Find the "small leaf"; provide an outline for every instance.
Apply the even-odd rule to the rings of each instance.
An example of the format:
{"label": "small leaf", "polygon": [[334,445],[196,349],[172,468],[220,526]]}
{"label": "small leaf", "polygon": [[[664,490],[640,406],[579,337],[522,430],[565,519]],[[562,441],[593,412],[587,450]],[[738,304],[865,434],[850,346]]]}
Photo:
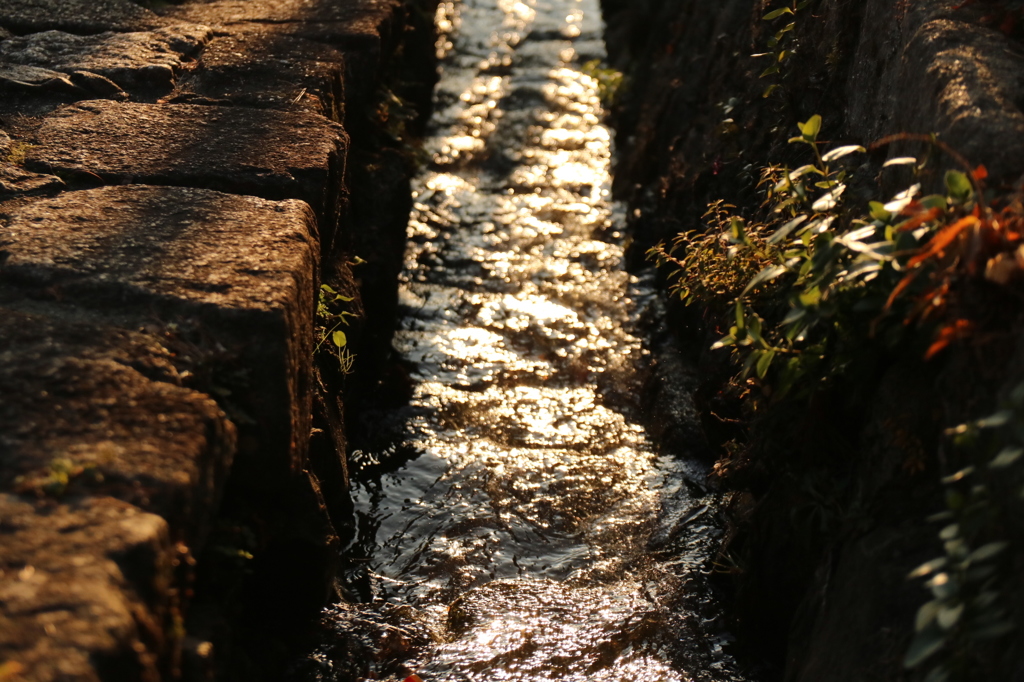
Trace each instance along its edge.
{"label": "small leaf", "polygon": [[762,98],[766,98],[770,96],[776,89],[780,87],[778,84],[770,84],[762,93]]}
{"label": "small leaf", "polygon": [[335,294],[337,293],[332,287],[327,284],[321,284],[321,290],[331,294]]}
{"label": "small leaf", "polygon": [[923,604],[918,610],[915,620],[915,631],[920,632],[933,623],[938,613],[942,603],[934,599]]}
{"label": "small leaf", "polygon": [[332,335],[332,341],[336,347],[341,348],[347,345],[347,338],[346,334],[342,331],[335,331]]}
{"label": "small leaf", "polygon": [[903,663],[905,668],[910,669],[914,668],[942,648],[946,640],[946,634],[935,625],[927,629],[917,633],[906,653]]}
{"label": "small leaf", "polygon": [[886,167],[901,165],[909,165],[917,163],[917,159],[913,157],[894,157],[896,158],[889,159],[883,163],[883,168]]}
{"label": "small leaf", "polygon": [[964,604],[961,603],[951,607],[943,607],[939,609],[936,617],[936,621],[941,628],[948,631],[958,622],[964,611]]}
{"label": "small leaf", "polygon": [[853,153],[862,153],[867,151],[865,147],[858,145],[846,145],[831,150],[822,156],[822,160],[827,163],[831,162],[838,159]]}
{"label": "small leaf", "polygon": [[978,428],[993,428],[1003,426],[1010,422],[1014,416],[1013,412],[1009,410],[1002,410],[994,414],[976,421],[975,424]]}
{"label": "small leaf", "polygon": [[[969,466],[941,479],[944,484],[949,484],[958,482],[966,478],[974,473],[976,467]],[[948,539],[947,537],[942,539]]]}
{"label": "small leaf", "polygon": [[773,350],[768,350],[763,353],[757,363],[756,371],[759,379],[764,379],[771,364],[777,352]]}
{"label": "small leaf", "polygon": [[734,314],[735,319],[737,328],[741,330],[745,329],[745,318],[743,304],[738,300],[735,305]]}
{"label": "small leaf", "polygon": [[1015,629],[1015,625],[1011,622],[1004,621],[990,625],[971,629],[971,634],[974,639],[981,640],[995,639],[1009,633]]}
{"label": "small leaf", "polygon": [[965,173],[953,170],[948,170],[945,175],[945,184],[948,191],[949,195],[962,201],[967,200],[973,191],[973,186]]}
{"label": "small leaf", "polygon": [[945,526],[939,533],[939,538],[944,541],[952,540],[960,535],[960,525],[955,523]]}
{"label": "small leaf", "polygon": [[947,682],[950,678],[950,672],[945,666],[939,665],[932,669],[925,678],[923,682]]}
{"label": "small leaf", "polygon": [[770,75],[773,75],[781,72],[777,63],[772,65],[767,68],[760,74],[759,78],[764,78]]}
{"label": "small leaf", "polygon": [[812,205],[812,210],[819,212],[824,212],[834,209],[838,204],[838,199],[845,191],[845,185],[839,185],[817,199]]}
{"label": "small leaf", "polygon": [[772,235],[768,240],[767,244],[775,244],[785,239],[791,231],[801,224],[806,221],[808,217],[805,215],[801,215],[786,223],[774,233]]}
{"label": "small leaf", "polygon": [[772,11],[764,15],[763,18],[764,21],[770,21],[779,17],[785,14],[794,14],[793,10],[787,6]]}
{"label": "small leaf", "polygon": [[736,341],[735,336],[731,335],[727,335],[716,342],[711,346],[711,350],[716,350],[728,346],[735,345]]}
{"label": "small leaf", "polygon": [[750,291],[763,282],[770,281],[789,271],[784,265],[777,265],[775,266],[769,266],[760,271],[747,285],[740,296],[745,295]]}
{"label": "small leaf", "polygon": [[1006,447],[988,464],[989,468],[996,469],[1006,468],[1019,460],[1024,453],[1024,448],[1016,447]]}
{"label": "small leaf", "polygon": [[1000,554],[1009,546],[1009,542],[991,542],[975,550],[970,554],[969,559],[972,563],[986,561]]}
{"label": "small leaf", "polygon": [[872,218],[887,223],[892,219],[892,213],[885,209],[885,206],[880,202],[872,201],[869,202],[870,214]]}
{"label": "small leaf", "polygon": [[908,574],[908,579],[914,579],[926,576],[946,566],[947,560],[945,557],[940,557],[929,561],[921,565]]}
{"label": "small leaf", "polygon": [[815,114],[805,122],[798,125],[804,139],[809,142],[815,142],[821,127],[822,119],[820,115]]}

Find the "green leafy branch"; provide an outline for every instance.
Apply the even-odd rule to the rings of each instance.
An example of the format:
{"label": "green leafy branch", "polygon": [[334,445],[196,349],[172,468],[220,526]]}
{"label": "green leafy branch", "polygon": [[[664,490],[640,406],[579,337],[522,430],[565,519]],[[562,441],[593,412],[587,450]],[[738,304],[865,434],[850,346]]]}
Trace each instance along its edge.
{"label": "green leafy branch", "polygon": [[923,564],[910,574],[910,578],[926,578],[925,586],[933,598],[919,608],[915,622],[915,636],[904,658],[905,668],[920,668],[931,662],[925,682],[978,679],[983,662],[978,660],[978,645],[1001,637],[1016,628],[1006,606],[1008,593],[1006,572],[1001,560],[1011,543],[1000,530],[1005,527],[1005,520],[1020,512],[1020,501],[1024,498],[1021,465],[1024,454],[1024,384],[1013,391],[1005,407],[993,415],[949,430],[956,446],[976,462],[943,479],[947,510],[931,518],[946,523],[938,534],[944,550],[942,555]]}
{"label": "green leafy branch", "polygon": [[[781,77],[783,65],[797,52],[797,42],[794,32],[798,12],[804,9],[809,5],[811,0],[794,0],[791,4],[771,11],[763,16],[763,21],[774,21],[783,17],[785,22],[767,41],[767,52],[751,55],[756,58],[771,58],[771,64],[761,72],[760,78]],[[770,83],[762,93],[762,97],[768,97],[781,86],[780,82]]]}

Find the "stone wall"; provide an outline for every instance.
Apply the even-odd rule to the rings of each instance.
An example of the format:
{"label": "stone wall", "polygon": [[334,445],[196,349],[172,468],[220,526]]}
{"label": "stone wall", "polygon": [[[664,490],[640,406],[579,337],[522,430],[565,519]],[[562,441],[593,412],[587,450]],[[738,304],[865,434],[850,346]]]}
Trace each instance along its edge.
{"label": "stone wall", "polygon": [[[699,229],[708,202],[724,199],[746,211],[763,200],[754,190],[759,171],[769,164],[804,164],[787,139],[796,133],[796,123],[820,113],[828,145],[868,144],[892,133],[934,133],[974,164],[986,164],[994,187],[1015,187],[1024,173],[1024,51],[1020,3],[952,0],[816,0],[797,15],[798,52],[783,66],[782,88],[766,98],[761,95],[771,80],[761,79],[769,36],[785,21],[764,22],[763,15],[787,3],[775,1],[605,0],[611,62],[626,74],[614,111],[618,142],[617,194],[628,202],[632,267],[645,267],[645,250],[684,231]],[[995,332],[976,347],[947,353],[934,362],[913,361],[881,368],[870,392],[857,398],[825,393],[778,433],[748,432],[745,417],[720,392],[732,370],[722,355],[709,353],[718,321],[700,310],[671,306],[667,327],[703,382],[697,397],[710,450],[724,455],[723,444],[736,436],[781,440],[788,462],[747,461],[723,481],[733,500],[735,526],[722,563],[736,560],[734,573],[725,579],[736,596],[736,627],[752,659],[766,662],[763,678],[820,682],[910,679],[901,664],[913,631],[914,613],[928,593],[905,577],[914,566],[942,551],[926,516],[943,506],[937,482],[947,464],[937,454],[941,429],[990,412],[1000,396],[1021,379],[1018,308],[985,301],[997,310]],[[1022,679],[1019,635],[989,652],[994,679]],[[924,146],[901,143],[871,152],[861,172],[869,178],[888,157],[924,153]],[[812,532],[813,509],[834,509],[847,516]],[[811,492],[801,483],[812,478],[825,487]]]}
{"label": "stone wall", "polygon": [[[6,0],[0,4],[0,680],[152,680],[212,676],[278,679],[294,629],[332,594],[331,565],[347,526],[345,402],[365,400],[382,372],[392,326],[408,208],[407,161],[396,120],[414,128],[427,103],[433,74],[432,6],[429,0],[199,0],[172,5],[121,0]],[[350,299],[349,343],[359,371],[348,377],[329,356],[314,365],[316,303],[322,281]],[[408,111],[385,110],[390,82],[404,84]]]}

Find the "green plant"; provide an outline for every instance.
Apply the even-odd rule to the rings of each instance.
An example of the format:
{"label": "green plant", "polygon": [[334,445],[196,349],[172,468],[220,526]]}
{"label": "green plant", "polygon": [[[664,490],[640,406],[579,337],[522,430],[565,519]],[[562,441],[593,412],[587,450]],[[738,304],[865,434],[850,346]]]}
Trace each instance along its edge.
{"label": "green plant", "polygon": [[45,473],[31,477],[19,477],[16,482],[16,490],[23,493],[30,492],[40,496],[61,497],[66,493],[70,485],[76,481],[80,481],[88,483],[101,483],[104,479],[95,462],[81,464],[67,457],[55,457],[48,463]]}
{"label": "green plant", "polygon": [[582,73],[595,79],[598,84],[598,94],[601,101],[606,108],[611,108],[617,103],[622,89],[624,76],[622,72],[607,66],[599,58],[585,62],[581,67]]}
{"label": "green plant", "polygon": [[340,304],[351,303],[355,298],[340,294],[328,284],[322,284],[319,291],[315,323],[316,345],[313,353],[326,352],[337,358],[341,372],[348,375],[354,368],[355,356],[348,347],[347,333],[340,328],[348,325],[349,318],[358,317],[355,313],[342,309]]}
{"label": "green plant", "polygon": [[[948,319],[949,304],[962,280],[980,275],[996,283],[1009,283],[1022,268],[1017,249],[1024,238],[1024,209],[1019,196],[1004,197],[997,211],[986,198],[981,184],[986,174],[982,166],[968,172],[952,170],[945,173],[945,193],[921,197],[921,183],[914,184],[886,202],[847,203],[850,172],[843,166],[845,157],[867,151],[860,145],[844,145],[822,153],[818,139],[823,120],[817,115],[798,125],[800,134],[789,140],[810,150],[812,162],[796,168],[768,167],[759,184],[766,198],[755,220],[745,220],[724,203],[712,204],[707,233],[680,235],[669,249],[659,244],[648,256],[674,268],[672,292],[686,302],[718,305],[727,300],[732,306],[732,325],[712,348],[733,348],[743,360],[742,376],[754,375],[764,383],[774,371],[774,393],[780,398],[796,387],[814,387],[808,378],[825,379],[843,373],[867,355],[866,348],[876,344],[886,349],[929,334],[907,334],[916,327],[939,329],[925,356],[933,357],[953,341],[967,337],[974,327],[968,319]],[[967,163],[942,144],[927,136],[901,136],[879,142],[922,140],[952,154],[962,166]],[[906,157],[889,160],[885,166],[918,166],[916,159]],[[682,256],[675,255],[679,247],[687,249]]]}
{"label": "green plant", "polygon": [[979,659],[979,645],[1003,636],[1015,628],[1008,608],[1009,577],[1001,560],[1011,544],[1007,529],[1020,511],[1023,498],[1021,465],[1024,454],[1024,385],[1020,385],[1012,393],[1004,407],[993,415],[949,430],[956,446],[972,463],[943,480],[947,510],[932,518],[946,524],[938,534],[944,550],[942,555],[923,564],[910,574],[910,578],[927,578],[925,585],[933,597],[918,609],[915,625],[916,634],[903,660],[906,668],[919,668],[930,662],[926,682],[985,679],[984,662]]}
{"label": "green plant", "polygon": [[[771,59],[771,64],[761,72],[760,78],[764,79],[773,76],[781,76],[783,66],[797,51],[797,42],[794,32],[798,12],[804,9],[809,5],[811,0],[794,0],[791,4],[771,11],[764,15],[762,20],[772,22],[783,17],[785,22],[767,41],[767,52],[751,55],[756,58],[766,57]],[[773,82],[762,93],[762,97],[766,98],[781,86],[781,82]]]}

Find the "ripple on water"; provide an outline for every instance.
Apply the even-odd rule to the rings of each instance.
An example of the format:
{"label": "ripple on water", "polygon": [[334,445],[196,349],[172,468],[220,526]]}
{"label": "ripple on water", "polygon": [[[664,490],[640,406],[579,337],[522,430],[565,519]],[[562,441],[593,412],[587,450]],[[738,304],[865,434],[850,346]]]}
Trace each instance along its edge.
{"label": "ripple on water", "polygon": [[679,532],[712,505],[685,485],[688,464],[656,455],[630,410],[605,399],[611,393],[629,395],[646,351],[630,330],[643,289],[624,270],[610,191],[611,134],[602,123],[597,82],[580,71],[580,59],[602,56],[598,0],[467,0],[441,3],[437,17],[443,72],[437,91],[437,110],[425,144],[434,161],[417,177],[400,301],[404,319],[393,346],[413,368],[414,389],[397,450],[412,454],[400,468],[381,467],[373,454],[352,458],[358,535],[348,550],[365,604],[337,604],[325,616],[340,636],[308,658],[323,679],[344,679],[354,671],[401,678],[408,665],[428,680],[644,680],[733,679],[720,653],[708,663],[679,643],[687,638],[676,589],[706,569],[712,529],[690,535]]}

